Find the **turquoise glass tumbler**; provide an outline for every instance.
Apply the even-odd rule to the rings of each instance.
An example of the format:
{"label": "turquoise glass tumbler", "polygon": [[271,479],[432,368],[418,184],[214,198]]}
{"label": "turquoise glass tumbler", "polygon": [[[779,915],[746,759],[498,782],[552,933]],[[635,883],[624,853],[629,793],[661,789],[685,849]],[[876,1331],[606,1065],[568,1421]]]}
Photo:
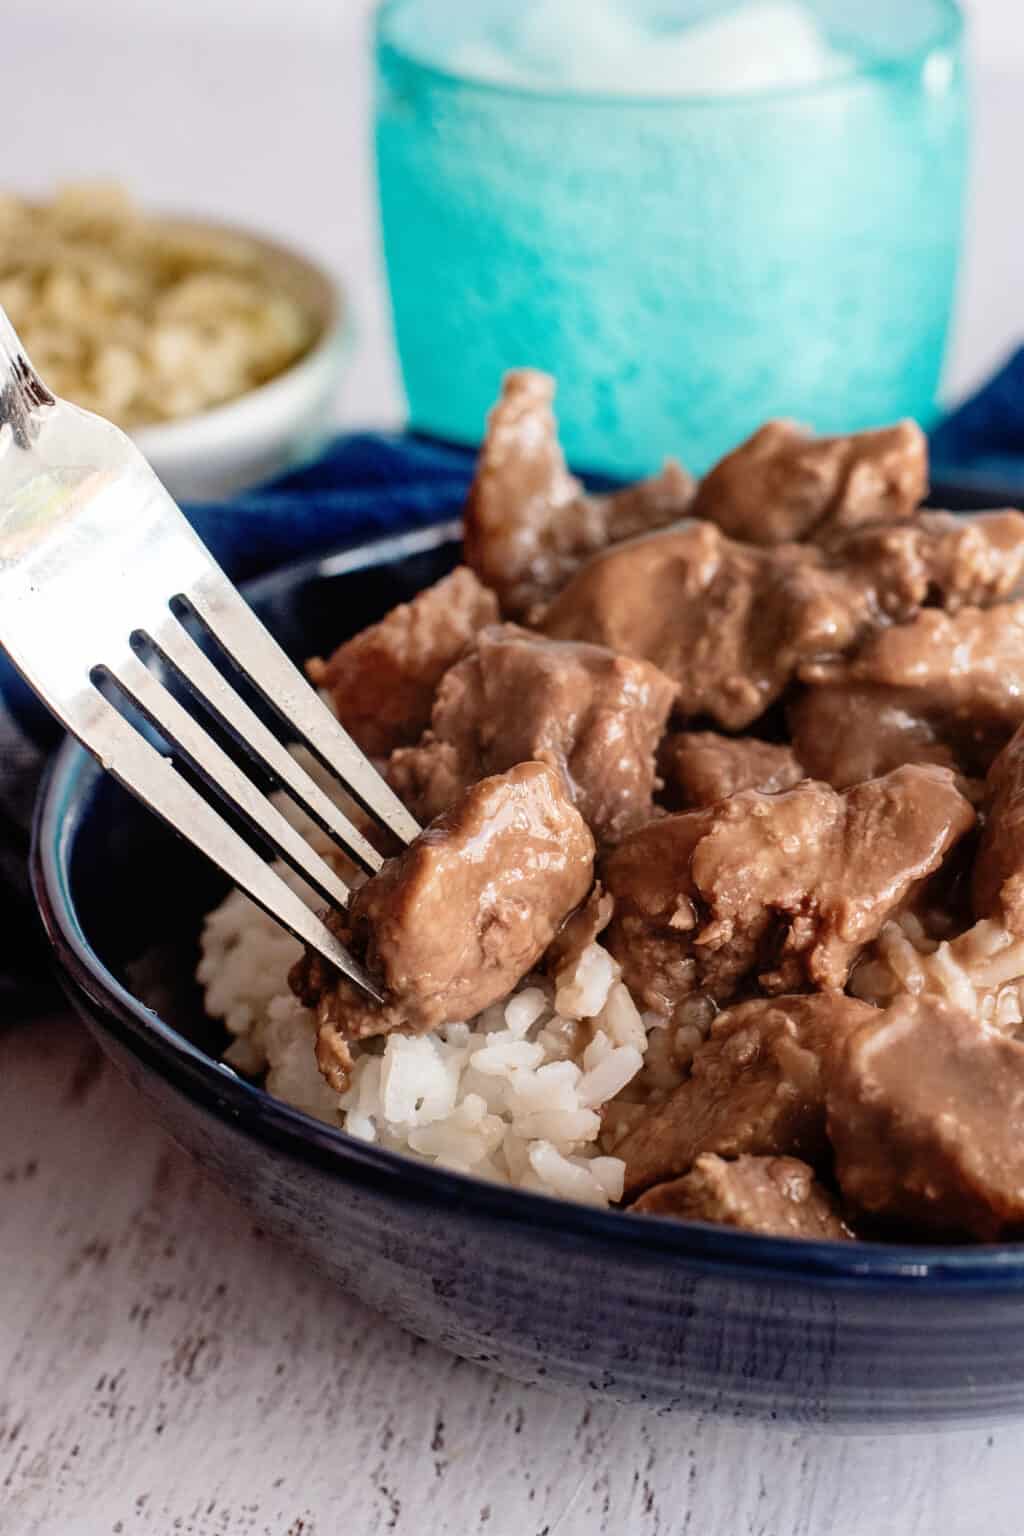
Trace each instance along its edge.
{"label": "turquoise glass tumbler", "polygon": [[815,83],[714,95],[643,94],[478,77],[444,60],[473,56],[457,46],[471,15],[482,26],[491,10],[512,25],[508,0],[391,0],[378,11],[376,143],[385,252],[398,346],[412,427],[455,441],[476,442],[505,370],[530,364],[556,375],[564,445],[576,466],[623,475],[643,474],[674,453],[698,474],[769,416],[790,416],[825,432],[854,430],[908,415],[928,424],[934,417],[957,275],[965,175],[967,114],[961,16],[951,0],[821,0],[807,7],[829,41],[851,62],[844,73]]}

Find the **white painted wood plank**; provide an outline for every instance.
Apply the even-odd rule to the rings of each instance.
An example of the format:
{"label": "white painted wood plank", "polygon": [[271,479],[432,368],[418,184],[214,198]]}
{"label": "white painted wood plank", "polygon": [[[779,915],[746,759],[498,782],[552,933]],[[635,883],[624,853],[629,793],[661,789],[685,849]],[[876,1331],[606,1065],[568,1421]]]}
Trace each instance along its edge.
{"label": "white painted wood plank", "polygon": [[340,1294],[264,1235],[170,1144],[75,1022],[61,1018],[0,1033],[0,1531],[5,1536],[244,1536],[372,1536],[385,1532],[501,1536],[677,1536],[1017,1536],[1022,1432],[1016,1430],[892,1439],[824,1438],[657,1416],[524,1389],[417,1342]]}

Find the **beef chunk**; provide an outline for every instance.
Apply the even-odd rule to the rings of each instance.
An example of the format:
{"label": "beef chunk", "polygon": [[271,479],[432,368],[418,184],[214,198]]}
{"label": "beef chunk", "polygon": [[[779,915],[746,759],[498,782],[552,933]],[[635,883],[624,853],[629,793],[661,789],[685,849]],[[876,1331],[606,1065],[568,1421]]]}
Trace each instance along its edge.
{"label": "beef chunk", "polygon": [[924,609],[913,620],[871,633],[857,652],[848,659],[814,662],[801,666],[800,675],[805,682],[880,686],[912,691],[914,712],[944,722],[944,731],[980,734],[979,740],[1001,730],[1008,734],[1024,721],[1024,601],[1014,601],[991,608],[964,607],[952,615],[936,609]]}
{"label": "beef chunk", "polygon": [[987,607],[1020,595],[1024,580],[1024,513],[1008,509],[963,516],[935,511],[922,513],[916,523],[922,555],[934,601],[951,613],[963,607]]}
{"label": "beef chunk", "polygon": [[[960,765],[953,743],[945,738],[941,716],[934,719],[918,712],[922,704],[912,690],[870,685],[839,684],[805,689],[789,705],[788,716],[795,751],[810,775],[841,789],[888,772],[907,763],[929,763],[953,769]],[[969,761],[983,745],[966,742],[963,758]]]}
{"label": "beef chunk", "polygon": [[790,746],[773,744],[749,737],[726,737],[714,732],[683,732],[670,735],[663,740],[659,753],[659,769],[666,783],[667,797],[687,808],[707,806],[743,790],[755,789],[769,795],[794,787],[806,774]]}
{"label": "beef chunk", "polygon": [[897,620],[911,616],[921,607],[935,606],[953,614],[965,606],[986,607],[1018,595],[1024,578],[1024,514],[1010,509],[963,516],[940,511],[923,511],[910,522],[866,527],[840,534],[825,543],[829,560],[871,572],[883,613]]}
{"label": "beef chunk", "polygon": [[505,613],[517,618],[557,591],[586,558],[610,544],[679,519],[693,498],[694,481],[680,466],[670,461],[658,476],[610,496],[589,496],[566,468],[551,407],[555,385],[551,377],[530,369],[507,374],[500,399],[491,414],[465,516],[465,558],[482,579],[498,592]]}
{"label": "beef chunk", "polygon": [[396,746],[415,741],[428,724],[435,690],[445,671],[459,658],[478,630],[498,619],[497,599],[463,566],[341,645],[326,662],[318,657],[307,662],[307,672],[314,685],[330,692],[338,718],[362,750],[372,756],[384,756]]}
{"label": "beef chunk", "polygon": [[389,781],[406,804],[424,820],[439,813],[464,787],[482,777],[530,759],[547,762],[561,773],[582,815],[600,840],[613,839],[652,815],[656,748],[672,703],[674,686],[653,664],[614,654],[599,646],[552,641],[510,625],[482,631],[474,651],[447,673],[436,695],[431,729],[419,746],[395,752],[388,767]]}
{"label": "beef chunk", "polygon": [[[900,603],[909,608],[931,593],[951,612],[922,611],[909,621],[871,634],[854,657],[806,665],[800,675],[819,685],[803,691],[789,706],[789,721],[795,748],[808,772],[841,787],[912,761],[954,767],[969,778],[984,774],[1024,714],[1024,605],[1015,601],[988,610],[975,605],[1004,598],[1020,584],[1024,518],[1018,513],[999,513],[957,520],[946,514],[925,514],[920,522],[945,520],[956,526],[938,541],[932,561],[909,562]],[[891,567],[883,584],[890,597],[899,592],[899,582]],[[888,532],[890,538],[920,532],[912,527]],[[866,530],[864,542],[877,531]]]}
{"label": "beef chunk", "polygon": [[766,991],[843,987],[854,959],[974,823],[974,812],[945,769],[910,765],[841,793],[813,780],[774,796],[746,790],[710,808],[665,817],[633,832],[605,857],[602,877],[616,904],[606,942],[623,969],[623,979],[645,1006],[667,1015],[685,998],[700,991],[723,1003],[757,982]]}
{"label": "beef chunk", "polygon": [[403,999],[410,1022],[422,1030],[450,1020],[468,1019],[509,992],[543,954],[567,916],[586,898],[592,884],[594,843],[553,769],[528,761],[478,783],[354,895],[351,914],[354,934],[365,937],[367,965],[383,980],[390,996]]}
{"label": "beef chunk", "polygon": [[714,1022],[709,1038],[695,1052],[690,1075],[663,1103],[652,1108],[614,1150],[626,1162],[626,1196],[687,1172],[703,1152],[731,1158],[746,1154],[765,1156],[793,1154],[818,1167],[829,1158],[824,1116],[827,1084],[836,1047],[856,1026],[878,1014],[871,1006],[839,993],[747,1001],[722,1013]]}
{"label": "beef chunk", "polygon": [[567,920],[547,951],[544,961],[545,972],[557,979],[560,974],[572,975],[584,952],[609,925],[614,907],[613,900],[603,889],[599,881],[595,883],[587,902]]}
{"label": "beef chunk", "polygon": [[823,551],[810,546],[788,545],[766,551],[732,542],[707,522],[690,522],[675,530],[639,539],[598,556],[580,571],[548,608],[541,627],[551,637],[598,643],[623,653],[650,659],[678,684],[677,706],[685,715],[710,715],[728,730],[741,730],[755,720],[779,697],[802,661],[847,650],[876,619],[875,593],[866,574],[827,567]]}
{"label": "beef chunk", "polygon": [[768,1235],[805,1238],[811,1240],[848,1239],[852,1236],[833,1194],[815,1179],[813,1170],[804,1162],[796,1158],[743,1156],[729,1162],[710,1153],[698,1157],[692,1170],[679,1179],[652,1187],[631,1208],[634,1212],[722,1224]]}
{"label": "beef chunk", "polygon": [[972,904],[976,918],[996,918],[1017,937],[1024,937],[1024,729],[1022,725],[993,764],[986,781],[984,826],[972,878]]}
{"label": "beef chunk", "polygon": [[468,1019],[505,996],[542,956],[567,916],[586,898],[592,882],[594,844],[590,832],[569,799],[557,773],[541,763],[526,763],[478,783],[355,893],[346,932],[351,949],[380,982],[387,999],[381,1008],[311,955],[293,970],[292,987],[307,1005],[317,1007],[319,1028],[318,1059],[332,1082],[343,1081],[349,1065],[348,1041],[397,1029],[423,1033],[447,1022]]}
{"label": "beef chunk", "polygon": [[[787,544],[761,549],[729,539],[710,523],[697,521],[617,547],[593,559],[573,578],[545,612],[540,626],[552,637],[590,641],[651,660],[678,683],[678,709],[689,716],[708,714],[729,731],[742,730],[765,712],[797,673],[807,681],[901,681],[875,675],[874,648],[896,647],[892,666],[905,673],[908,648],[919,659],[922,642],[952,647],[966,636],[973,669],[981,669],[1006,614],[1013,634],[1002,639],[1002,660],[1012,659],[1015,683],[1022,671],[1019,604],[981,610],[1019,587],[1024,557],[1024,516],[1001,512],[966,521],[943,514],[925,514],[913,524],[857,529],[823,546]],[[943,605],[951,614],[921,612],[924,603]],[[843,659],[860,645],[863,658]]]}
{"label": "beef chunk", "polygon": [[846,436],[817,438],[790,421],[774,421],[768,423],[714,467],[698,487],[693,514],[716,522],[730,537],[767,545],[818,537],[867,523],[910,518],[927,491],[927,443],[918,425],[908,420],[889,428]]}
{"label": "beef chunk", "polygon": [[940,1001],[905,998],[852,1033],[836,1056],[828,1091],[828,1129],[835,1151],[836,1173],[845,1197],[863,1213],[916,1234],[993,1241],[1024,1235],[1024,1045]]}
{"label": "beef chunk", "polygon": [[390,786],[421,824],[431,821],[449,807],[468,786],[482,775],[474,772],[474,759],[461,754],[456,744],[438,739],[432,731],[428,731],[418,746],[396,749],[386,765],[385,776]]}

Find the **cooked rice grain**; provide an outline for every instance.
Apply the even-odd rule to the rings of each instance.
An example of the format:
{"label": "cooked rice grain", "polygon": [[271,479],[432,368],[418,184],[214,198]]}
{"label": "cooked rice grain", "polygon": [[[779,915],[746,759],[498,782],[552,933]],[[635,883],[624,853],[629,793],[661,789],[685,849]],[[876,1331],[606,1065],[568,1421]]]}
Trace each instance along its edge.
{"label": "cooked rice grain", "polygon": [[855,971],[849,988],[853,994],[880,1007],[888,1007],[899,994],[935,997],[1011,1033],[1017,1033],[1024,1017],[1024,942],[993,920],[982,920],[956,938],[938,943],[928,937],[919,921],[911,914],[886,924],[874,945]]}

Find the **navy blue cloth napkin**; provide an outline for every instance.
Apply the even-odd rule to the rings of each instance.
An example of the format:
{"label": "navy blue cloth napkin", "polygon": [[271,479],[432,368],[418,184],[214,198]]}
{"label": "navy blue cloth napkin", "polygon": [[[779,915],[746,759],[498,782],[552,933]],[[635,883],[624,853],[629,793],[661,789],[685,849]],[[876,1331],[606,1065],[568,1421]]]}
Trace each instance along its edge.
{"label": "navy blue cloth napkin", "polygon": [[944,419],[930,435],[930,453],[934,500],[938,503],[947,489],[950,494],[947,500],[959,505],[987,503],[1024,507],[1024,346],[1017,350],[988,382]]}
{"label": "navy blue cloth napkin", "polygon": [[[461,510],[473,471],[473,452],[412,435],[361,433],[339,437],[318,460],[225,504],[197,504],[186,509],[196,529],[231,576],[240,581],[297,558],[451,518]],[[23,875],[32,802],[47,750],[57,736],[49,718],[0,657],[0,1013],[26,1009],[39,992],[41,946]],[[1024,347],[978,393],[944,420],[932,435],[933,481],[939,503],[956,506],[989,503],[1024,505]]]}
{"label": "navy blue cloth napkin", "polygon": [[338,437],[317,461],[289,473],[269,485],[243,494],[229,503],[193,505],[185,508],[192,522],[217,559],[238,582],[302,556],[314,556],[344,545],[449,519],[460,512],[472,477],[475,452],[412,435],[360,433]]}

